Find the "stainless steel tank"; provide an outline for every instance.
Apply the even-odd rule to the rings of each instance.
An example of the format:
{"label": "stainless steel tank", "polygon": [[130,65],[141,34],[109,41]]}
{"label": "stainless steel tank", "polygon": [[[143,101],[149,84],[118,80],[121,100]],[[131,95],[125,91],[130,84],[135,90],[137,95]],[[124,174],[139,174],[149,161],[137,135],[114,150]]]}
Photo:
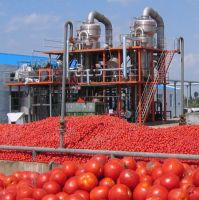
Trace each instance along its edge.
{"label": "stainless steel tank", "polygon": [[[140,40],[137,40],[137,45],[148,47],[154,47],[155,45],[154,38],[155,32],[156,34],[157,25],[155,20],[149,17],[143,17],[143,16],[135,20],[133,27],[134,36],[138,38]],[[150,68],[152,61],[152,56],[150,52],[143,50],[141,52],[141,62],[142,72],[142,76],[144,80],[147,80],[151,72]]]}
{"label": "stainless steel tank", "polygon": [[154,47],[154,36],[156,32],[156,28],[157,26],[155,20],[154,20],[149,17],[141,17],[137,19],[136,19],[133,26],[134,35],[136,36],[140,36],[141,38],[141,45],[143,46],[150,47]]}
{"label": "stainless steel tank", "polygon": [[79,35],[82,32],[86,33],[86,38],[84,33],[84,37],[80,37],[81,42],[85,44],[83,45],[90,48],[99,48],[100,46],[99,38],[100,38],[101,33],[101,29],[99,24],[95,23],[84,23],[80,26],[80,30]]}

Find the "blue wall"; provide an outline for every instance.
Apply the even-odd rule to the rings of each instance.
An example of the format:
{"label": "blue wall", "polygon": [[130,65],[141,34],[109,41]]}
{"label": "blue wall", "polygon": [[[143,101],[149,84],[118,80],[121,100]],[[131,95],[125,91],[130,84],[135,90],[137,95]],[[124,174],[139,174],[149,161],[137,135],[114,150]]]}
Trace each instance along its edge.
{"label": "blue wall", "polygon": [[28,55],[24,55],[12,54],[4,53],[0,53],[0,64],[14,65],[18,65],[25,62],[26,63],[32,63],[32,64],[36,62],[45,61],[49,60],[48,59],[48,57],[44,57]]}

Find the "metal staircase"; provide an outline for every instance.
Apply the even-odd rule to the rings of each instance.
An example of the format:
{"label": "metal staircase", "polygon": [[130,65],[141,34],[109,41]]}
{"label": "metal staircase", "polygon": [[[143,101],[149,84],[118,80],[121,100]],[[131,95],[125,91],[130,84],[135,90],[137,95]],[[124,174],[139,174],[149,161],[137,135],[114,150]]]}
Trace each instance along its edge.
{"label": "metal staircase", "polygon": [[164,51],[160,56],[155,68],[157,70],[155,74],[154,72],[154,79],[152,82],[152,77],[149,73],[149,75],[140,100],[139,101],[136,113],[136,120],[137,124],[139,121],[140,123],[139,118],[141,112],[141,123],[143,124],[145,121],[148,115],[150,107],[156,91],[156,88],[157,84],[163,83],[169,67],[175,53],[175,51]]}

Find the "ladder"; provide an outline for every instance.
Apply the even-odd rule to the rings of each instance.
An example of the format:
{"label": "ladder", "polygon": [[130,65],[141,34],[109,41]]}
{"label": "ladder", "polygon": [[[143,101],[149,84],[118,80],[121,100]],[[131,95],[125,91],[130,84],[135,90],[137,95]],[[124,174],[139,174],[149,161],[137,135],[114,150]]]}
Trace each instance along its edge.
{"label": "ladder", "polygon": [[152,83],[151,80],[151,75],[149,74],[148,78],[141,97],[139,101],[136,113],[136,121],[138,124],[139,120],[139,115],[141,112],[141,123],[143,124],[145,121],[148,115],[150,107],[156,91],[156,85],[160,83],[163,83],[169,67],[175,53],[175,51],[171,51],[173,50],[169,51],[166,51],[162,52],[155,67],[157,70],[156,74],[155,72],[154,75],[154,79]]}

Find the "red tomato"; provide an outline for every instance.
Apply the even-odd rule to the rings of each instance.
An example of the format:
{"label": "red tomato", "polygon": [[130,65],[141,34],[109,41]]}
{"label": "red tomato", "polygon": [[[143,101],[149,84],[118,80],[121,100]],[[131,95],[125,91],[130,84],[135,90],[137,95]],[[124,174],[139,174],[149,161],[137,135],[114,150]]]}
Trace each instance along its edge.
{"label": "red tomato", "polygon": [[148,199],[156,197],[161,199],[162,200],[168,200],[168,190],[164,187],[160,185],[155,185],[153,186],[148,190],[147,194],[147,198],[150,198]]}
{"label": "red tomato", "polygon": [[168,174],[164,174],[161,178],[160,176],[160,184],[165,187],[169,190],[179,187],[180,182],[180,178],[176,175],[171,173],[166,173]]}
{"label": "red tomato", "polygon": [[77,165],[73,162],[69,161],[65,161],[62,165],[62,169],[67,177],[71,177],[75,175],[77,169]]}
{"label": "red tomato", "polygon": [[78,168],[75,174],[77,176],[86,172],[85,166],[80,166],[82,167]]}
{"label": "red tomato", "polygon": [[175,188],[177,189],[171,189],[173,190],[169,191],[168,198],[168,200],[188,200],[188,196],[186,192],[179,188]]}
{"label": "red tomato", "polygon": [[193,176],[193,182],[194,186],[198,187],[199,185],[199,169],[197,169]]}
{"label": "red tomato", "polygon": [[79,188],[83,190],[90,191],[95,187],[98,185],[98,181],[96,177],[93,173],[87,172],[85,173],[84,173],[78,176],[77,179],[78,184]]}
{"label": "red tomato", "polygon": [[124,163],[124,167],[128,169],[136,170],[137,166],[136,167],[136,163],[134,159],[135,158],[129,157],[123,157],[122,162]]}
{"label": "red tomato", "polygon": [[137,164],[137,168],[144,167],[145,168],[147,163],[144,161],[139,161],[135,164]]}
{"label": "red tomato", "polygon": [[56,182],[61,186],[63,186],[65,183],[67,178],[65,174],[63,173],[65,172],[60,171],[56,171],[58,172],[51,173],[49,180],[51,181],[55,181]]}
{"label": "red tomato", "polygon": [[146,168],[145,166],[148,175],[152,175],[152,173],[155,168],[159,166],[160,168],[161,164],[157,161],[149,161],[148,163],[147,161]]}
{"label": "red tomato", "polygon": [[56,195],[50,194],[49,194],[45,196],[41,199],[44,200],[59,200],[59,199]]}
{"label": "red tomato", "polygon": [[139,182],[139,177],[136,173],[136,172],[130,169],[127,169],[123,170],[120,174],[119,179],[118,177],[118,182],[127,186],[132,190],[134,189]]}
{"label": "red tomato", "polygon": [[99,186],[95,187],[95,188],[91,190],[90,195],[90,200],[103,200],[101,199],[105,200],[108,199],[108,195],[109,189],[107,186]]}
{"label": "red tomato", "polygon": [[133,200],[146,200],[147,193],[150,187],[151,186],[147,183],[139,183],[135,188],[133,192]]}
{"label": "red tomato", "polygon": [[6,193],[8,194],[4,194],[0,196],[1,200],[16,200],[16,195],[15,195],[11,193]]}
{"label": "red tomato", "polygon": [[63,188],[63,191],[69,194],[71,194],[75,192],[79,187],[78,186],[77,177],[75,176],[70,178],[69,178],[66,182]]}
{"label": "red tomato", "polygon": [[109,191],[108,196],[108,200],[130,200],[132,199],[132,195],[131,190],[125,185],[121,184],[117,184],[113,186]]}
{"label": "red tomato", "polygon": [[113,162],[112,160],[108,162],[104,165],[104,177],[108,177],[113,179],[115,182],[124,168],[123,165],[115,160]]}
{"label": "red tomato", "polygon": [[11,175],[12,176],[6,176],[4,179],[4,183],[6,186],[14,184],[17,184],[18,182],[18,180],[15,176]]}
{"label": "red tomato", "polygon": [[140,176],[140,182],[144,182],[150,184],[148,185],[152,185],[153,181],[152,177],[148,175],[144,175]]}
{"label": "red tomato", "polygon": [[93,159],[92,159],[88,161],[85,166],[86,172],[90,172],[94,174],[95,176],[100,177],[103,175],[103,164],[100,163],[100,161]]}
{"label": "red tomato", "polygon": [[77,190],[77,192],[76,190],[74,194],[76,194],[82,197],[83,200],[90,200],[90,196],[88,192],[83,190]]}
{"label": "red tomato", "polygon": [[61,187],[60,186],[57,182],[53,181],[49,181],[47,182],[43,185],[43,189],[49,194],[56,194],[60,192],[61,191]]}
{"label": "red tomato", "polygon": [[191,187],[187,190],[188,192],[188,199],[191,200],[199,200],[199,187]]}
{"label": "red tomato", "polygon": [[163,175],[163,171],[161,166],[157,166],[153,169],[152,174],[153,175],[151,175],[153,180],[155,180]]}
{"label": "red tomato", "polygon": [[80,195],[76,194],[73,194],[68,197],[67,196],[67,200],[84,200]]}
{"label": "red tomato", "polygon": [[162,166],[163,172],[164,173],[173,173],[180,177],[182,177],[182,176],[184,172],[184,167],[183,165],[180,161],[176,159],[170,158],[171,159],[166,159],[163,164]]}
{"label": "red tomato", "polygon": [[108,157],[106,155],[100,154],[96,154],[98,155],[94,155],[92,158],[93,160],[97,160],[98,161],[103,165],[108,161]]}
{"label": "red tomato", "polygon": [[50,175],[49,173],[42,173],[44,174],[40,174],[37,178],[36,185],[38,188],[42,188],[44,184],[48,181],[49,181]]}
{"label": "red tomato", "polygon": [[63,192],[59,192],[59,193],[55,195],[57,196],[59,200],[67,200],[67,199],[69,195],[67,193]]}
{"label": "red tomato", "polygon": [[137,167],[136,172],[139,176],[147,175],[147,172],[145,167],[139,166],[141,167]]}
{"label": "red tomato", "polygon": [[41,200],[42,198],[43,197],[48,194],[46,192],[44,189],[39,188],[35,188],[34,190],[33,188],[33,198],[36,200]]}
{"label": "red tomato", "polygon": [[17,199],[30,198],[32,198],[33,194],[33,189],[30,187],[28,186],[24,187],[26,186],[19,188],[17,191]]}
{"label": "red tomato", "polygon": [[110,188],[114,185],[115,185],[115,181],[114,183],[113,179],[106,177],[102,179],[101,179],[99,183],[100,186],[106,186]]}

